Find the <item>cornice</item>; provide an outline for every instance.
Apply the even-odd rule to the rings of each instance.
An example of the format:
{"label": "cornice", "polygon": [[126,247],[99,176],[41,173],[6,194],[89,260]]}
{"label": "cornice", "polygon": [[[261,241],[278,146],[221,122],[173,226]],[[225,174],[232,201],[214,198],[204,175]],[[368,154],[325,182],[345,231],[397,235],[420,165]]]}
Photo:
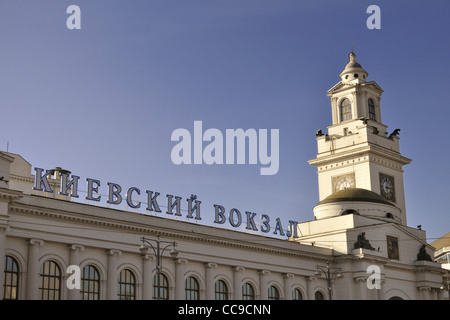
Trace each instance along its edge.
{"label": "cornice", "polygon": [[18,200],[23,196],[23,192],[15,190],[12,190],[4,188],[0,188],[0,199],[3,199],[9,201],[14,201]]}
{"label": "cornice", "polygon": [[[374,155],[386,158],[388,160],[397,162],[402,165],[409,164],[412,160],[403,156],[399,153],[370,143],[364,142],[361,147],[354,147],[358,145],[351,146],[354,148],[347,150],[342,150],[349,147],[334,150],[334,153],[325,155],[318,155],[318,157],[314,159],[309,160],[308,163],[315,166],[321,166],[331,164],[335,162],[339,162],[359,156],[359,157],[366,156]],[[369,161],[370,159],[365,160]]]}
{"label": "cornice", "polygon": [[[10,204],[10,216],[17,214],[29,216],[31,215],[48,219],[84,225],[93,225],[102,228],[115,229],[124,232],[130,232],[142,235],[151,235],[199,242],[221,246],[248,250],[276,255],[288,256],[302,258],[317,261],[328,261],[333,258],[331,250],[329,255],[321,253],[310,252],[299,249],[292,248],[285,248],[274,245],[261,244],[257,242],[259,239],[243,240],[238,237],[228,239],[218,235],[213,235],[192,230],[183,230],[180,228],[163,227],[149,224],[138,224],[135,222],[120,220],[113,218],[98,217],[93,215],[81,214],[67,211],[53,210],[48,208],[34,207],[18,203]],[[131,214],[131,213],[113,209],[103,208],[106,210],[113,210],[120,214]],[[251,237],[253,236],[242,232],[241,237]],[[232,232],[237,235],[238,232],[219,229],[224,232]],[[281,241],[276,239],[264,238],[264,240]],[[164,219],[174,223],[181,223],[178,221],[173,221],[169,219]],[[139,252],[139,244],[136,244],[136,252]],[[289,245],[295,243],[286,241]],[[151,217],[158,219],[163,219],[165,218]],[[213,228],[206,226],[202,226],[206,228]],[[69,203],[75,205],[77,203]]]}

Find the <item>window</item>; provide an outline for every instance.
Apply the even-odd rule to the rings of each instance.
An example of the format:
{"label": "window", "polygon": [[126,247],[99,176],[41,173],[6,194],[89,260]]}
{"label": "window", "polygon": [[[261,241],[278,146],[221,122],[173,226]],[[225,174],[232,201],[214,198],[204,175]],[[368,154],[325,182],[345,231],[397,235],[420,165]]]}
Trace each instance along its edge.
{"label": "window", "polygon": [[119,300],[135,300],[136,296],[135,295],[136,284],[135,277],[131,270],[127,269],[125,269],[120,272],[118,282],[118,291],[117,295]]}
{"label": "window", "polygon": [[215,300],[228,300],[228,290],[227,286],[223,280],[220,280],[215,283]]}
{"label": "window", "polygon": [[169,288],[168,281],[167,277],[163,274],[161,272],[159,279],[159,287],[158,284],[158,277],[156,273],[154,277],[153,278],[153,299],[156,300],[169,300]]}
{"label": "window", "polygon": [[292,300],[303,300],[302,294],[300,290],[298,289],[294,289],[292,293]]}
{"label": "window", "polygon": [[346,98],[346,99],[343,100],[340,105],[340,120],[341,122],[352,119],[352,115],[351,106],[350,100]]}
{"label": "window", "polygon": [[248,283],[245,283],[242,288],[242,299],[245,300],[254,300],[255,298],[254,290],[252,286]]}
{"label": "window", "polygon": [[399,260],[399,255],[398,238],[396,237],[391,236],[387,235],[387,246],[388,258],[391,259]]}
{"label": "window", "polygon": [[276,287],[272,286],[270,288],[269,286],[268,293],[268,300],[278,300],[280,299],[279,294],[279,293]]}
{"label": "window", "polygon": [[385,218],[394,219],[394,217],[392,213],[386,213],[385,216]]}
{"label": "window", "polygon": [[325,300],[324,297],[324,296],[320,291],[316,291],[315,294],[315,300]]}
{"label": "window", "polygon": [[19,269],[17,261],[13,258],[9,256],[5,257],[4,281],[4,299],[13,300],[18,299],[19,275]]}
{"label": "window", "polygon": [[185,299],[188,300],[199,300],[199,285],[197,280],[193,277],[188,277],[185,282]]}
{"label": "window", "polygon": [[373,99],[369,98],[368,101],[368,107],[369,119],[372,120],[376,120],[375,109],[375,105]]}
{"label": "window", "polygon": [[92,265],[88,265],[83,268],[81,278],[81,287],[80,294],[81,300],[99,300],[100,286],[100,279],[98,270]]}
{"label": "window", "polygon": [[437,259],[436,262],[441,264],[445,264],[450,263],[450,254],[445,254],[447,255],[444,255]]}
{"label": "window", "polygon": [[40,272],[40,276],[39,299],[42,300],[58,300],[62,297],[60,296],[61,290],[61,272],[59,266],[54,261],[48,260],[42,264]]}

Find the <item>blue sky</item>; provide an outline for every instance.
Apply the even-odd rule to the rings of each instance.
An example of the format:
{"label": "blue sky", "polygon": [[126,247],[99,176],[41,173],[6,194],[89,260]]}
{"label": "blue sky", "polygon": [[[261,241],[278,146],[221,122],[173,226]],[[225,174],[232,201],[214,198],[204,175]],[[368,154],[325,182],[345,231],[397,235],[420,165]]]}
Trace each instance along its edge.
{"label": "blue sky", "polygon": [[[70,170],[84,181],[87,177],[102,181],[101,193],[107,193],[106,182],[116,182],[125,189],[131,186],[180,196],[184,199],[195,193],[201,202],[202,223],[209,224],[214,218],[213,204],[268,215],[273,219],[304,221],[313,219],[312,209],[318,200],[316,168],[306,162],[316,156],[315,131],[331,124],[331,109],[326,91],[337,83],[353,46],[359,63],[369,72],[369,79],[377,82],[384,90],[381,102],[382,121],[392,130],[401,127],[400,146],[403,155],[414,160],[404,170],[408,226],[422,225],[430,241],[450,231],[450,213],[448,207],[450,172],[447,161],[450,154],[447,136],[450,45],[448,35],[450,29],[448,1],[275,1],[271,0],[209,1],[82,1],[22,1],[2,0],[0,4],[0,109],[0,149],[20,154],[34,166],[48,169],[59,166]],[[273,176],[259,176],[260,165],[174,165],[171,160],[171,133],[179,127],[193,131],[194,120],[202,120],[204,129],[280,129],[280,170]],[[66,8],[72,3],[81,7],[81,30],[68,30]],[[366,8],[373,3],[381,7],[381,30],[368,30]]]}

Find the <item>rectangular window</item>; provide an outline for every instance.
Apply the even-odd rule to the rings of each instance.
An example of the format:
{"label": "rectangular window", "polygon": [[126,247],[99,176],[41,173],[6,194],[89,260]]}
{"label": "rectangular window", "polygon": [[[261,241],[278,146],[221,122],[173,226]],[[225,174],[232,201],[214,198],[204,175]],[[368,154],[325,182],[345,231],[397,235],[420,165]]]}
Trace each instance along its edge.
{"label": "rectangular window", "polygon": [[399,260],[399,253],[398,238],[396,237],[391,236],[387,235],[387,246],[388,258],[390,259]]}

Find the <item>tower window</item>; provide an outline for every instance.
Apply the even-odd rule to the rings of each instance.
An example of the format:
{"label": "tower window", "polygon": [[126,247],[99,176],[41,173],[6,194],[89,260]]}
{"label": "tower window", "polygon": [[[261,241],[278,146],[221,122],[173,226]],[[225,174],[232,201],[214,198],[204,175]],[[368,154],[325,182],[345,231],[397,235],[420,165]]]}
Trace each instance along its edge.
{"label": "tower window", "polygon": [[346,99],[343,100],[340,105],[340,118],[341,122],[344,121],[352,119],[352,113],[350,100],[346,98]]}
{"label": "tower window", "polygon": [[369,119],[372,120],[376,120],[375,109],[375,107],[373,99],[369,98],[368,101],[368,107]]}

